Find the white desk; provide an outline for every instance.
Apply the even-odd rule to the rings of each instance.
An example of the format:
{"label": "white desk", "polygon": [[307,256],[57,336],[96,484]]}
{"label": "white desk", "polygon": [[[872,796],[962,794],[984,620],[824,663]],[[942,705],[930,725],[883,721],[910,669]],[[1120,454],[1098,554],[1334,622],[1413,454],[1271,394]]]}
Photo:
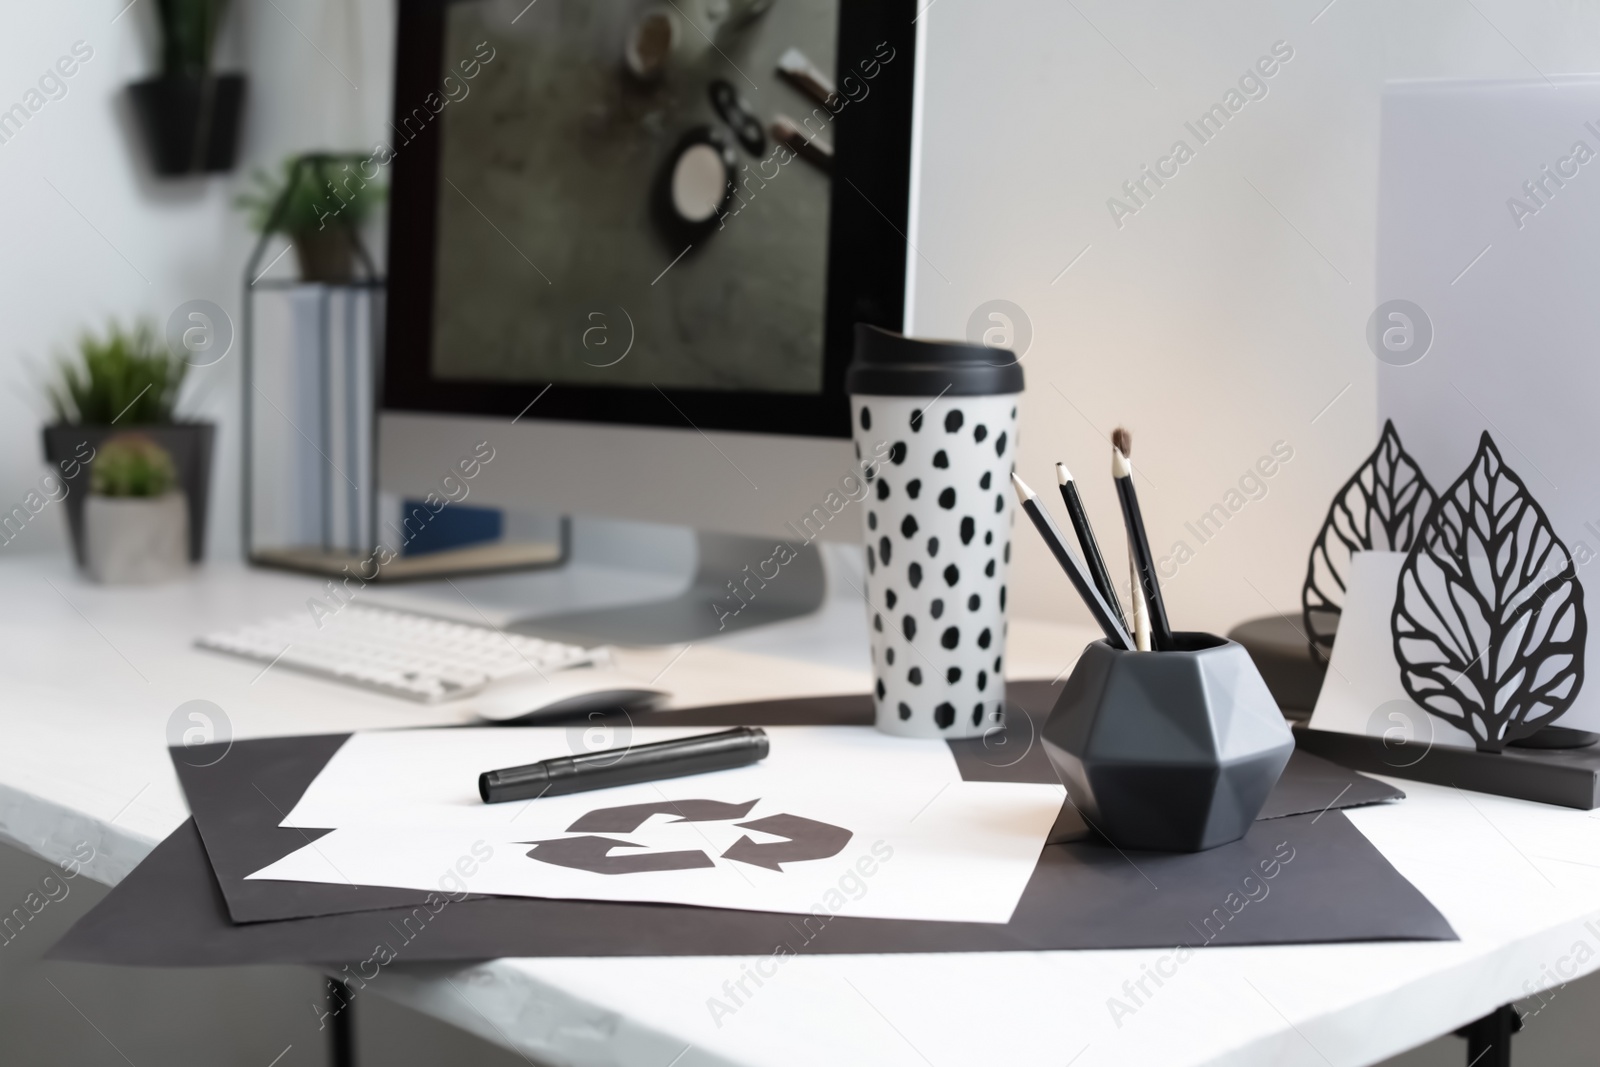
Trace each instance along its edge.
{"label": "white desk", "polygon": [[[1531,992],[1600,968],[1600,820],[1591,815],[1402,781],[1409,798],[1400,804],[1349,812],[1351,819],[1454,924],[1461,942],[1202,949],[1119,1027],[1106,1004],[1165,952],[1133,951],[795,957],[717,1025],[706,1004],[755,960],[738,958],[510,959],[465,968],[392,964],[368,988],[544,1062],[580,1065],[820,1064],[926,1065],[1365,1065],[1414,1046]],[[104,589],[82,583],[62,562],[12,558],[0,567],[0,834],[49,861],[62,860],[84,839],[97,848],[90,876],[114,884],[188,814],[165,750],[167,718],[184,701],[203,697],[223,707],[236,738],[438,722],[438,712],[191,649],[195,633],[300,608],[318,584],[306,579],[214,565],[187,583],[152,589]],[[810,619],[689,648],[626,652],[623,667],[676,689],[680,705],[770,696],[864,691],[868,684],[864,618],[842,597]],[[533,589],[553,611],[574,599],[576,587],[621,589],[619,575],[578,574],[458,582],[454,612],[467,619],[509,617],[518,590]],[[1092,634],[1067,627],[1013,622],[1008,674],[1053,678]],[[369,590],[370,603],[418,601],[443,614],[450,604],[436,592]]]}

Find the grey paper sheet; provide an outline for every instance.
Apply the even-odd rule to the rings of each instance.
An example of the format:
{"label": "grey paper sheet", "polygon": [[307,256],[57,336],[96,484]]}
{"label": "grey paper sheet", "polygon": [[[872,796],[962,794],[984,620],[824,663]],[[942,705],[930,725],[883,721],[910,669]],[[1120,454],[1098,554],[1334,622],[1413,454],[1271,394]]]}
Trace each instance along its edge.
{"label": "grey paper sheet", "polygon": [[193,821],[186,822],[50,950],[51,959],[143,966],[211,966],[278,963],[339,964],[355,961],[458,961],[513,956],[762,955],[779,951],[824,953],[956,952],[1315,943],[1382,940],[1453,940],[1450,925],[1338,810],[1258,822],[1244,840],[1199,854],[1121,854],[1108,846],[1086,843],[1047,846],[1011,921],[1002,925],[803,916],[658,904],[625,904],[495,897],[385,910],[246,924],[232,923]]}
{"label": "grey paper sheet", "polygon": [[[232,919],[236,922],[271,921],[423,904],[427,893],[385,887],[246,880],[246,876],[315,840],[325,831],[284,828],[277,825],[349,735],[319,735],[235,742],[230,750],[217,745],[173,750],[174,762]],[[1060,687],[1046,682],[1022,682],[1009,684],[1011,729],[986,738],[949,742],[964,780],[1055,783],[1056,776],[1036,738]],[[1296,753],[1264,808],[1261,819],[1397,799],[1404,795],[1393,787],[1306,754]],[[871,724],[870,698],[863,695],[742,704],[635,716],[635,724],[724,725]],[[1051,833],[1051,842],[1075,840],[1088,833],[1069,805]]]}

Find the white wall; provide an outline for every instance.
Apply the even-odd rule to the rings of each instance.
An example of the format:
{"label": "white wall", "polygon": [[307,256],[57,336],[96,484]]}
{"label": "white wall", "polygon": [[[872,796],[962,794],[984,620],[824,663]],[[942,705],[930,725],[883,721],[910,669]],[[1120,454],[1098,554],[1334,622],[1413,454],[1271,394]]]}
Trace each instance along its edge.
{"label": "white wall", "polygon": [[[1184,539],[1195,554],[1165,586],[1175,626],[1215,629],[1278,609],[1296,617],[1308,550],[1332,495],[1375,442],[1375,361],[1363,338],[1373,308],[1379,93],[1385,78],[1514,77],[1600,69],[1600,8],[1548,0],[1309,0],[1196,4],[1174,0],[940,0],[925,9],[928,74],[914,327],[926,335],[962,336],[972,310],[995,297],[1013,301],[1032,319],[1019,469],[1036,486],[1053,483],[1052,464],[1064,459],[1079,477],[1103,539],[1121,542],[1105,437],[1119,423],[1132,429],[1140,495],[1157,555]],[[1268,95],[1247,105],[1134,215],[1115,226],[1105,201],[1180,138],[1199,144],[1185,128],[1281,39],[1295,54],[1267,83]],[[1016,537],[1015,607],[1022,614],[1088,619],[1029,529]],[[1280,439],[1295,450],[1259,500],[1247,503],[1205,544],[1184,528],[1225,494]]]}
{"label": "white wall", "polygon": [[[284,155],[305,149],[361,147],[383,128],[388,109],[392,17],[386,0],[239,0],[226,26],[221,69],[244,69],[250,78],[239,169],[229,176],[155,179],[132,131],[124,87],[155,69],[153,0],[74,0],[45,4],[9,4],[0,22],[0,109],[15,103],[74,42],[84,41],[94,54],[70,80],[66,96],[46,103],[0,151],[0,204],[4,204],[4,235],[0,242],[0,322],[0,504],[8,512],[45,473],[38,436],[48,411],[38,396],[35,371],[87,327],[101,329],[111,315],[129,321],[143,315],[161,327],[175,307],[193,298],[213,301],[238,320],[242,274],[252,239],[232,201],[254,165],[277,168]],[[188,413],[220,422],[210,545],[214,557],[237,553],[238,347],[223,362],[191,373]],[[51,507],[0,552],[61,552],[65,525],[60,509]],[[293,268],[291,254],[274,273]]]}

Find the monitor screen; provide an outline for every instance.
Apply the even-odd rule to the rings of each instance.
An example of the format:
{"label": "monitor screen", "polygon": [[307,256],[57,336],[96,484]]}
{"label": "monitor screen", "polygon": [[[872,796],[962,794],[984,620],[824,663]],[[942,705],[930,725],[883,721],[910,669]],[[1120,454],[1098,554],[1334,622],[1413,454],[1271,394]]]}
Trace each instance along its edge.
{"label": "monitor screen", "polygon": [[515,414],[538,394],[529,416],[842,436],[849,432],[841,385],[854,321],[899,328],[904,300],[913,56],[909,6],[853,0],[537,0],[408,0],[402,2],[394,132],[411,139],[394,147],[386,407]]}
{"label": "monitor screen", "polygon": [[440,113],[441,176],[431,367],[440,378],[820,393],[830,178],[822,152],[801,155],[771,135],[766,118],[810,119],[821,145],[832,140],[812,111],[823,105],[776,72],[784,55],[809,64],[832,83],[838,0],[722,3],[723,19],[709,39],[681,29],[672,9],[585,0],[539,0],[512,28],[496,25],[494,4],[483,0],[453,5],[446,18],[444,55],[473,55],[478,42],[490,41],[494,55],[470,85],[471,96]]}

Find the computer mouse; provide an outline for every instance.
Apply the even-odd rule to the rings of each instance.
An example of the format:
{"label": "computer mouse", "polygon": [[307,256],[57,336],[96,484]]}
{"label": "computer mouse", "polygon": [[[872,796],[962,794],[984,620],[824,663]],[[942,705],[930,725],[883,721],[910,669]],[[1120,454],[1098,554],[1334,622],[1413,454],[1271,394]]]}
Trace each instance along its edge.
{"label": "computer mouse", "polygon": [[535,724],[582,717],[596,713],[650,711],[670,697],[668,693],[611,671],[582,668],[574,668],[550,673],[543,677],[532,672],[496,682],[459,702],[458,707],[491,722],[507,725]]}

